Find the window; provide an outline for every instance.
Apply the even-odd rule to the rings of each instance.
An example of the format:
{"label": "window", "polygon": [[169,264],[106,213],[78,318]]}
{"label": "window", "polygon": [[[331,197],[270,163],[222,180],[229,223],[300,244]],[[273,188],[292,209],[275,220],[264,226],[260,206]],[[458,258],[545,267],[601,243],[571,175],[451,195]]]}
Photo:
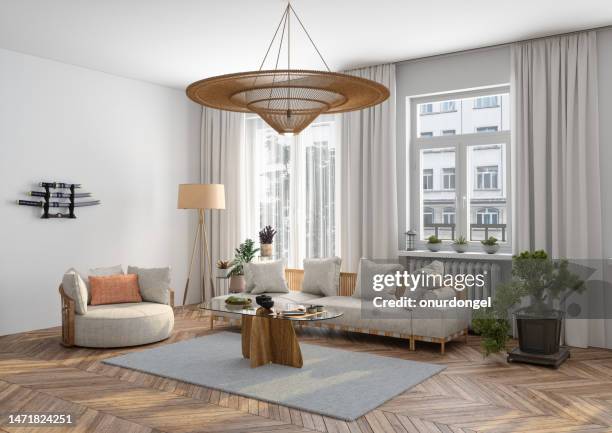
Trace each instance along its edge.
{"label": "window", "polygon": [[433,132],[421,132],[420,136],[423,137],[431,137],[433,136]]}
{"label": "window", "polygon": [[485,126],[483,127],[477,127],[476,130],[477,133],[490,132],[496,132],[498,131],[498,127],[496,126]]}
{"label": "window", "polygon": [[499,210],[495,208],[483,208],[478,210],[477,215],[477,224],[498,224],[499,218]]}
{"label": "window", "polygon": [[336,124],[334,115],[322,115],[298,136],[283,136],[278,134],[257,116],[245,116],[245,156],[248,160],[246,165],[249,194],[247,200],[251,215],[249,219],[248,236],[255,240],[261,227],[270,224],[278,231],[274,241],[274,255],[287,261],[289,266],[299,266],[306,257],[327,257],[340,254],[337,239],[337,219],[336,166],[337,162],[336,147]]}
{"label": "window", "polygon": [[476,177],[477,179],[477,183],[476,188],[481,190],[494,189],[498,189],[498,166],[486,166],[484,167],[477,167],[477,173]]}
{"label": "window", "polygon": [[499,106],[498,97],[499,96],[484,96],[486,97],[481,97],[475,98],[474,103],[474,108],[477,109],[490,108],[497,107]]}
{"label": "window", "polygon": [[443,182],[442,180],[443,185],[443,189],[448,190],[454,190],[455,188],[455,168],[443,168]]}
{"label": "window", "polygon": [[422,104],[420,108],[420,114],[422,115],[429,114],[433,113],[433,104],[429,103],[431,104]]}
{"label": "window", "polygon": [[443,211],[443,220],[444,224],[455,224],[455,208],[453,207],[445,207]]}
{"label": "window", "polygon": [[424,169],[423,172],[423,189],[426,190],[433,190],[433,169]]}
{"label": "window", "polygon": [[443,101],[440,105],[440,112],[451,112],[456,111],[456,101],[452,100],[454,101]]}
{"label": "window", "polygon": [[[407,228],[416,229],[423,241],[431,234],[436,234],[442,239],[451,239],[462,235],[471,242],[477,242],[488,236],[496,236],[502,244],[502,251],[510,252],[511,227],[509,202],[510,193],[506,175],[509,171],[510,157],[510,137],[509,98],[507,86],[490,89],[460,92],[415,98],[410,101],[411,120],[417,127],[406,128],[411,130],[409,157],[414,175],[410,177],[409,200],[407,204]],[[434,108],[440,105],[440,111],[421,117],[421,106],[429,104]],[[453,101],[456,112],[444,112],[452,106],[444,103]],[[422,132],[433,133],[425,137]],[[472,110],[477,107],[489,110]]]}
{"label": "window", "polygon": [[429,207],[425,207],[423,211],[423,222],[425,226],[432,225],[434,222],[434,208]]}

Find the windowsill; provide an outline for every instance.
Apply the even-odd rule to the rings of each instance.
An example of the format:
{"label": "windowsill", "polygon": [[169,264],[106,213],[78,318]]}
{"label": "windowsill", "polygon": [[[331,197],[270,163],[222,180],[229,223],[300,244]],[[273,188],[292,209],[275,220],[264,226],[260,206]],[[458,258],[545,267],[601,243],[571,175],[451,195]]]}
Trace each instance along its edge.
{"label": "windowsill", "polygon": [[494,254],[490,254],[483,252],[470,252],[460,253],[450,250],[435,252],[427,250],[419,250],[409,251],[401,250],[397,252],[399,256],[408,257],[446,258],[451,259],[483,260],[488,261],[506,261],[512,259],[512,254],[500,252]]}
{"label": "windowsill", "polygon": [[482,107],[473,107],[474,110],[480,110],[494,108],[498,108],[501,106],[498,104],[496,105],[494,105]]}

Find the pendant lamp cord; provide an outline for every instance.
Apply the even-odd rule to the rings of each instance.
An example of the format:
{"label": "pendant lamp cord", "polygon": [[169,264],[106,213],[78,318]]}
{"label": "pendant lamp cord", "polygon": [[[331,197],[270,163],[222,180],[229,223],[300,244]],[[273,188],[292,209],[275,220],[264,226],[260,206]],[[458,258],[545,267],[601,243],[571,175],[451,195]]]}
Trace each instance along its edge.
{"label": "pendant lamp cord", "polygon": [[289,2],[278,24],[272,39],[269,44],[264,57],[258,70],[261,71],[264,65],[266,60],[282,26],[281,37],[277,59],[280,55],[285,32],[285,28],[287,28],[287,41],[288,45],[287,49],[288,53],[288,69],[290,69],[290,14],[292,12],[321,60],[328,72],[331,72],[331,70],[303,23],[295,10]]}

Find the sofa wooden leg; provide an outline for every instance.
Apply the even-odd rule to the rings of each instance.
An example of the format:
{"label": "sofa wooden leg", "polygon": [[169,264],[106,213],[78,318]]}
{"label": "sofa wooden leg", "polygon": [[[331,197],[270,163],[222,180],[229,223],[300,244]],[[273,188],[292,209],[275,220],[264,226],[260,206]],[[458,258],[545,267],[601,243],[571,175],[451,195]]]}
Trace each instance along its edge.
{"label": "sofa wooden leg", "polygon": [[445,354],[445,341],[443,341],[439,344],[441,344],[441,353],[442,355]]}
{"label": "sofa wooden leg", "polygon": [[212,330],[214,327],[214,316],[211,312],[210,317],[210,329]]}
{"label": "sofa wooden leg", "polygon": [[414,351],[415,351],[415,339],[411,337],[409,340],[409,350]]}

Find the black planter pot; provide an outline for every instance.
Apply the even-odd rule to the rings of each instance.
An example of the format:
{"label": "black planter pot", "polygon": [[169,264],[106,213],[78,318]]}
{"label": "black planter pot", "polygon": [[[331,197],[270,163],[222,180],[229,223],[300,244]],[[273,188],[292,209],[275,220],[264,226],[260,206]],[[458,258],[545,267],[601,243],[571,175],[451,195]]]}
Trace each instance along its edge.
{"label": "black planter pot", "polygon": [[516,312],[515,316],[517,324],[519,341],[519,347],[521,352],[545,355],[550,355],[558,353],[560,349],[560,343],[561,331],[563,320],[563,311],[551,310],[545,311],[524,309]]}

